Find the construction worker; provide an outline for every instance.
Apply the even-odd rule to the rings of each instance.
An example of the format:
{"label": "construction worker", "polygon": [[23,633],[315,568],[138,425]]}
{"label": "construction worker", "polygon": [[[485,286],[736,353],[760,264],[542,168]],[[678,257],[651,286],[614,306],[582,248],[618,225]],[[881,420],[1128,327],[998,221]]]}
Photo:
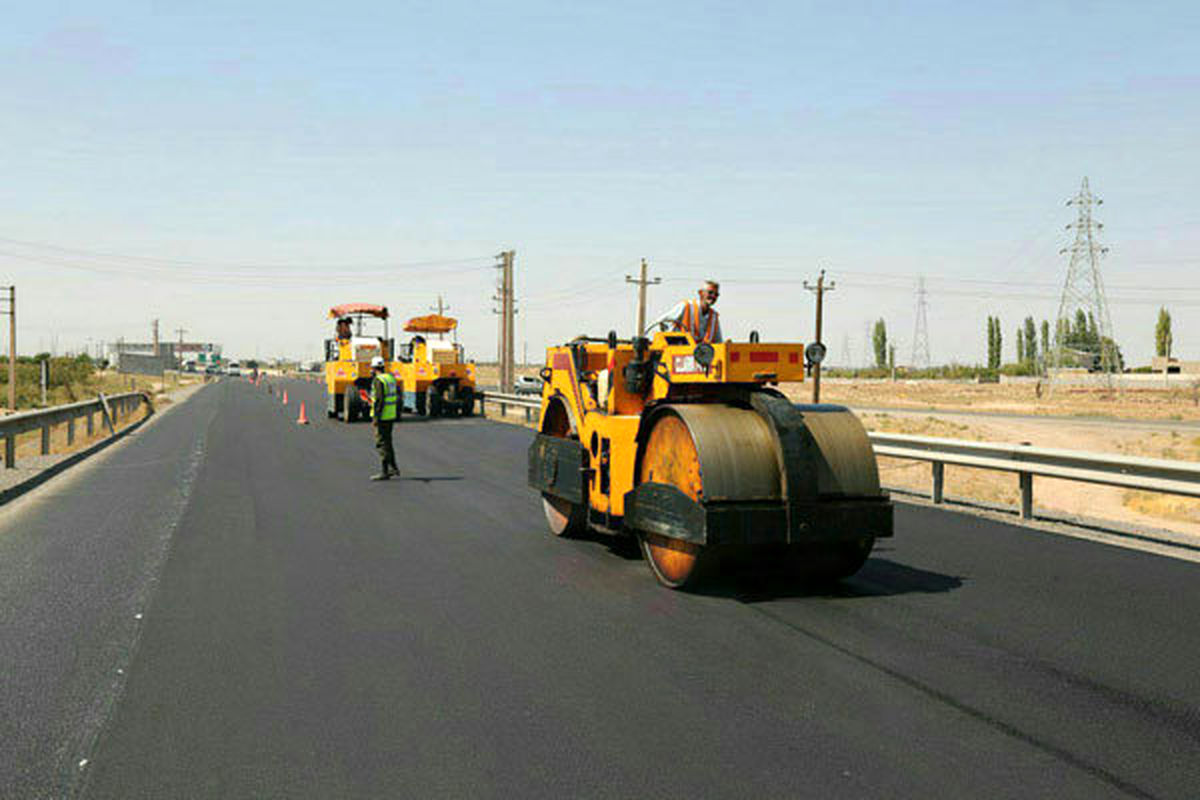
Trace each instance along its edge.
{"label": "construction worker", "polygon": [[371,366],[374,377],[372,383],[372,418],[376,433],[376,448],[381,458],[382,469],[380,473],[371,477],[371,480],[387,480],[399,474],[392,441],[392,429],[398,418],[398,384],[396,378],[385,370],[385,363],[383,357],[377,356],[372,359]]}
{"label": "construction worker", "polygon": [[723,340],[719,320],[719,314],[713,307],[719,296],[719,284],[713,280],[708,280],[699,288],[697,300],[681,302],[664,315],[648,325],[647,332],[657,326],[671,325],[674,330],[690,332],[696,342],[719,343]]}
{"label": "construction worker", "polygon": [[336,325],[336,338],[339,340],[343,340],[350,339],[352,335],[351,320],[347,317],[338,319]]}

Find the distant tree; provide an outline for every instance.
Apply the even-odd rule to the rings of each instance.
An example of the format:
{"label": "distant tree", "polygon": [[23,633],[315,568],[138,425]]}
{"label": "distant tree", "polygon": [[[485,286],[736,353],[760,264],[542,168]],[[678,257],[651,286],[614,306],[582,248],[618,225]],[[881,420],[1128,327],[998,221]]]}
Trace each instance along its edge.
{"label": "distant tree", "polygon": [[993,364],[995,351],[995,329],[994,331],[995,319],[993,316],[989,315],[986,321],[987,325],[986,334],[987,354],[985,363],[988,368],[993,368]]}
{"label": "distant tree", "polygon": [[1036,324],[1032,316],[1027,316],[1024,322],[1023,340],[1024,346],[1022,358],[1023,363],[1034,364],[1037,360],[1037,345],[1038,345]]}
{"label": "distant tree", "polygon": [[885,321],[881,318],[875,322],[872,334],[872,338],[876,365],[879,369],[887,366],[887,334]]}
{"label": "distant tree", "polygon": [[996,316],[994,327],[995,349],[994,358],[994,362],[990,365],[992,369],[999,369],[1002,362],[1002,335],[1000,318]]}
{"label": "distant tree", "polygon": [[1024,332],[1023,327],[1019,326],[1016,329],[1016,343],[1015,363],[1019,364],[1024,362],[1025,353]]}
{"label": "distant tree", "polygon": [[1172,330],[1172,322],[1170,314],[1165,307],[1161,307],[1155,329],[1155,343],[1156,355],[1160,357],[1170,357],[1173,343]]}
{"label": "distant tree", "polygon": [[1048,364],[1050,360],[1050,325],[1048,321],[1044,319],[1041,324],[1041,348],[1043,361]]}

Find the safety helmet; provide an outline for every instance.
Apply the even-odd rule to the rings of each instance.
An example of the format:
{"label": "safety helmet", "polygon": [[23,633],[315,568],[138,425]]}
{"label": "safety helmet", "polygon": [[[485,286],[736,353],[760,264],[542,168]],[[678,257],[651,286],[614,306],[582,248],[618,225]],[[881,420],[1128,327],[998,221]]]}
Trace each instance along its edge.
{"label": "safety helmet", "polygon": [[371,361],[371,365],[372,369],[382,369],[385,367],[385,363],[384,359],[380,356],[375,356]]}

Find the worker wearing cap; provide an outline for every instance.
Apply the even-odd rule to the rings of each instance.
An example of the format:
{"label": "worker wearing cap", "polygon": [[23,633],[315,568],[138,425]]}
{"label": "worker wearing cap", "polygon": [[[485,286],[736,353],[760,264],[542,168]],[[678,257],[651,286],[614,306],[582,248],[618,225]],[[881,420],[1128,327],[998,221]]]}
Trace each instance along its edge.
{"label": "worker wearing cap", "polygon": [[399,474],[392,441],[392,429],[398,418],[398,386],[396,378],[385,370],[385,363],[383,357],[377,356],[372,359],[371,365],[374,376],[372,383],[372,418],[376,431],[376,448],[381,458],[382,468],[380,474],[372,476],[370,480],[387,480]]}
{"label": "worker wearing cap", "polygon": [[656,326],[669,325],[676,331],[684,331],[690,333],[696,342],[720,343],[723,339],[720,326],[718,312],[712,307],[719,297],[719,284],[713,280],[708,280],[699,288],[697,300],[681,302],[664,315],[648,325],[647,332]]}

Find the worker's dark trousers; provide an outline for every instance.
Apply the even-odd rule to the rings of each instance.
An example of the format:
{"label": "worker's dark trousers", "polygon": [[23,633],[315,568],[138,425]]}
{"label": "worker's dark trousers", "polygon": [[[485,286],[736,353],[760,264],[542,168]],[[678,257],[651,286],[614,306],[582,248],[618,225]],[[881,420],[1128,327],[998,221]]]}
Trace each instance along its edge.
{"label": "worker's dark trousers", "polygon": [[385,470],[389,468],[398,472],[393,445],[392,436],[394,421],[385,421],[381,420],[376,422],[376,448],[381,458],[382,464]]}

